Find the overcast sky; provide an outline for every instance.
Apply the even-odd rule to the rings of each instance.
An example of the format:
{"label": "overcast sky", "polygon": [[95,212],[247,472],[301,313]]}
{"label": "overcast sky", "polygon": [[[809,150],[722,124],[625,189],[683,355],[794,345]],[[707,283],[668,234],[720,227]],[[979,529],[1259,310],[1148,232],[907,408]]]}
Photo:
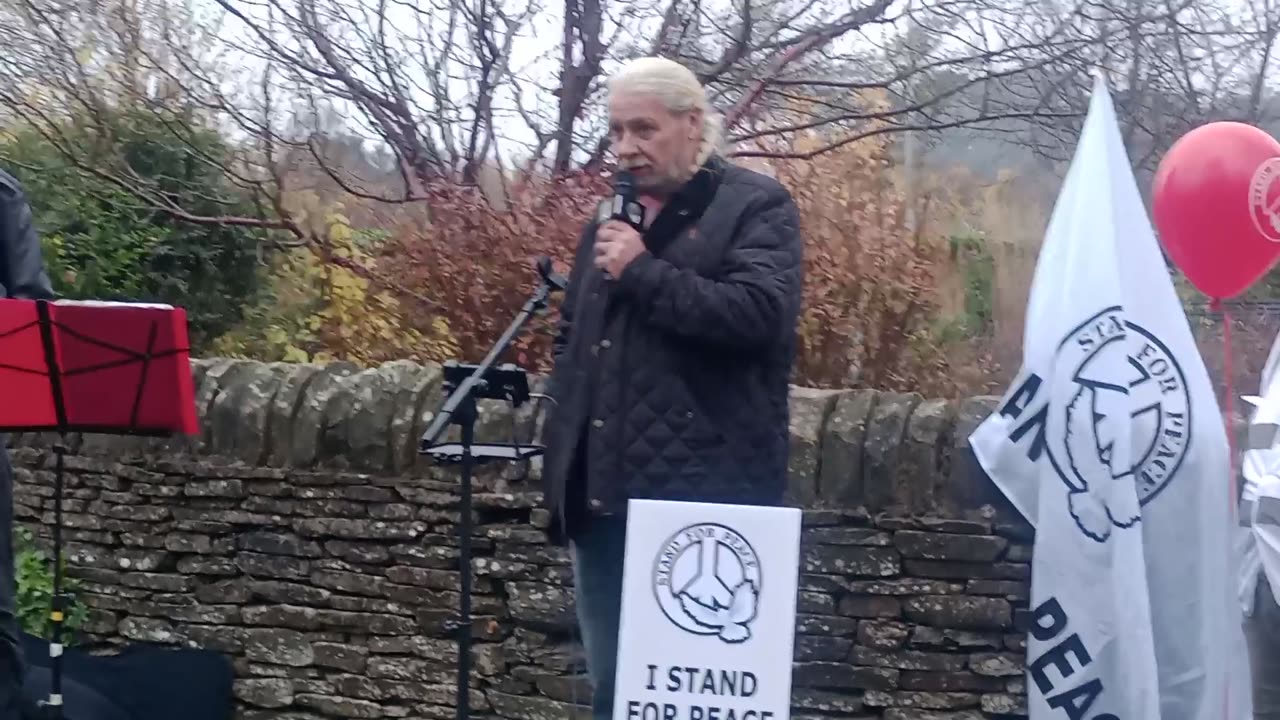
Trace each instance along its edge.
{"label": "overcast sky", "polygon": [[[521,27],[512,46],[512,69],[523,82],[518,83],[525,108],[538,110],[543,118],[554,119],[558,100],[553,94],[561,61],[563,3],[552,0],[527,0],[538,5],[539,11]],[[626,12],[626,28],[647,43],[657,30],[666,4],[660,0],[642,0],[635,3],[609,3],[603,35],[612,39],[618,31],[617,12]],[[508,82],[495,97],[495,120],[500,134],[506,138],[504,156],[533,143],[535,136],[518,114],[512,94],[513,84]],[[227,13],[213,0],[188,0],[201,16],[220,19],[223,37],[234,43],[256,43],[243,22]],[[882,25],[873,25],[855,33],[849,33],[831,46],[834,51],[874,50],[889,31]],[[389,23],[403,32],[412,32],[418,21],[412,4],[425,8],[437,4],[431,0],[394,0],[386,4]],[[260,75],[264,64],[256,58],[243,57],[229,63],[240,68],[238,83],[242,85]],[[267,0],[235,0],[235,7],[247,16],[266,22],[269,6]],[[344,4],[356,18],[366,13],[372,16],[378,0],[347,0]],[[709,14],[727,10],[732,0],[702,0],[701,5]],[[468,90],[464,81],[454,81],[453,98],[465,98]],[[607,59],[603,71],[606,76],[617,67]],[[291,8],[293,0],[281,0],[280,4]],[[523,7],[520,1],[506,3],[516,8]],[[849,0],[833,0],[843,7]],[[814,12],[824,12],[823,6],[816,6]]]}

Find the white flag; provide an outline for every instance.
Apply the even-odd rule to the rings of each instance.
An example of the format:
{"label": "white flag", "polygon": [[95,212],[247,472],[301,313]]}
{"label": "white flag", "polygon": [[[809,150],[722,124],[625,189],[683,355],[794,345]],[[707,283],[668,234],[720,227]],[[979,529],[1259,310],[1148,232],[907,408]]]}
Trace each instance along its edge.
{"label": "white flag", "polygon": [[1051,218],[1029,296],[1021,371],[998,408],[969,438],[979,463],[1036,530],[1032,577],[1033,626],[1028,639],[1028,709],[1033,720],[1246,720],[1252,716],[1239,607],[1235,602],[1228,444],[1216,396],[1167,272],[1124,148],[1109,91],[1099,77],[1076,152]]}

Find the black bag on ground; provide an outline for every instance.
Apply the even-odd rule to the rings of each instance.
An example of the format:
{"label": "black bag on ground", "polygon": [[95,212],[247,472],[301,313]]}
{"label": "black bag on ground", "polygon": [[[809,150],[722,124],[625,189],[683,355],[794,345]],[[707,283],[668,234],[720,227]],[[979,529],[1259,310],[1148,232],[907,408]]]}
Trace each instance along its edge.
{"label": "black bag on ground", "polygon": [[[66,720],[229,720],[234,717],[233,669],[229,659],[214,651],[139,644],[124,647],[115,655],[94,655],[72,648],[65,649],[62,661],[64,716]],[[51,678],[49,642],[23,633],[22,642],[28,670],[24,685],[27,695],[36,701],[47,701]]]}

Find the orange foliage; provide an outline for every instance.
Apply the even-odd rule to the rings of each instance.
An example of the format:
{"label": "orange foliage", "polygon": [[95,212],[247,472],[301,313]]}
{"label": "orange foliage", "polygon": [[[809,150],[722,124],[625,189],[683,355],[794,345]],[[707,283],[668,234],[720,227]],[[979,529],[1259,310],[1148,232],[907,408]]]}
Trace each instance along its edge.
{"label": "orange foliage", "polygon": [[[472,363],[481,360],[516,316],[540,280],[533,263],[544,254],[556,262],[557,270],[567,275],[583,224],[609,190],[608,180],[597,173],[582,172],[550,180],[533,178],[512,183],[504,203],[491,201],[479,188],[440,184],[430,190],[429,201],[417,207],[431,209],[412,216],[407,211],[393,221],[390,240],[382,247],[379,268],[395,284],[431,299],[431,308],[412,298],[400,298],[426,324],[434,316],[445,315],[462,359]],[[548,314],[530,321],[503,359],[540,373],[549,369],[555,315],[562,296],[553,296]]]}
{"label": "orange foliage", "polygon": [[[860,387],[921,392],[933,397],[956,395],[960,376],[975,370],[957,365],[983,363],[965,348],[943,347],[933,333],[939,309],[937,281],[947,262],[947,245],[920,225],[911,230],[907,205],[886,139],[870,139],[808,160],[771,162],[770,171],[792,192],[800,211],[806,247],[806,275],[795,383],[823,387]],[[481,359],[515,316],[538,280],[533,264],[541,254],[553,258],[559,271],[567,274],[582,226],[609,189],[609,180],[597,173],[581,172],[554,179],[536,178],[517,181],[497,203],[478,188],[442,184],[430,190],[430,201],[402,208],[379,224],[390,234],[378,251],[377,269],[397,295],[415,327],[429,329],[434,319],[445,318],[460,358],[473,362]],[[555,297],[548,315],[531,322],[506,358],[538,373],[549,370],[555,312],[561,298]],[[804,136],[793,141],[789,149],[802,152],[821,138]]]}
{"label": "orange foliage", "polygon": [[[773,173],[791,190],[799,206],[806,245],[806,273],[799,348],[794,383],[827,387],[861,386],[953,395],[944,355],[930,337],[929,327],[937,308],[935,278],[941,251],[921,234],[908,232],[905,200],[898,187],[886,143],[871,140],[805,161],[774,163]],[[443,314],[463,359],[478,362],[509,324],[538,280],[532,265],[539,255],[549,255],[566,274],[583,224],[609,189],[609,181],[598,174],[579,173],[555,179],[526,179],[511,187],[504,202],[495,203],[477,188],[439,185],[413,215],[406,209],[390,222],[390,238],[380,251],[379,269],[393,284],[430,298],[431,307],[401,293],[401,302],[426,323]],[[531,323],[506,359],[539,372],[548,370],[557,296],[547,316]],[[816,138],[798,140],[799,149]]]}
{"label": "orange foliage", "polygon": [[[918,227],[912,232],[908,218],[908,205],[897,180],[887,141],[875,137],[807,160],[775,162],[775,175],[792,193],[799,208],[806,245],[806,278],[796,383],[827,387],[859,386],[951,395],[946,357],[928,333],[937,308],[936,275],[943,256],[941,246]],[[825,141],[817,136],[803,136],[792,141],[789,150],[801,153]]]}

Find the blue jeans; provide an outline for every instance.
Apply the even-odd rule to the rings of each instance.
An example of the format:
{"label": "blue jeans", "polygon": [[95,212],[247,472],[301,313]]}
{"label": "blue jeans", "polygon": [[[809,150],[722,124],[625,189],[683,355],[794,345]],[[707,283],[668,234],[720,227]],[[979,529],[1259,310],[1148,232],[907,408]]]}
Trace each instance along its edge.
{"label": "blue jeans", "polygon": [[588,526],[574,537],[571,546],[574,573],[576,609],[590,678],[593,686],[591,705],[593,720],[612,720],[625,547],[626,522],[623,516],[593,517]]}

